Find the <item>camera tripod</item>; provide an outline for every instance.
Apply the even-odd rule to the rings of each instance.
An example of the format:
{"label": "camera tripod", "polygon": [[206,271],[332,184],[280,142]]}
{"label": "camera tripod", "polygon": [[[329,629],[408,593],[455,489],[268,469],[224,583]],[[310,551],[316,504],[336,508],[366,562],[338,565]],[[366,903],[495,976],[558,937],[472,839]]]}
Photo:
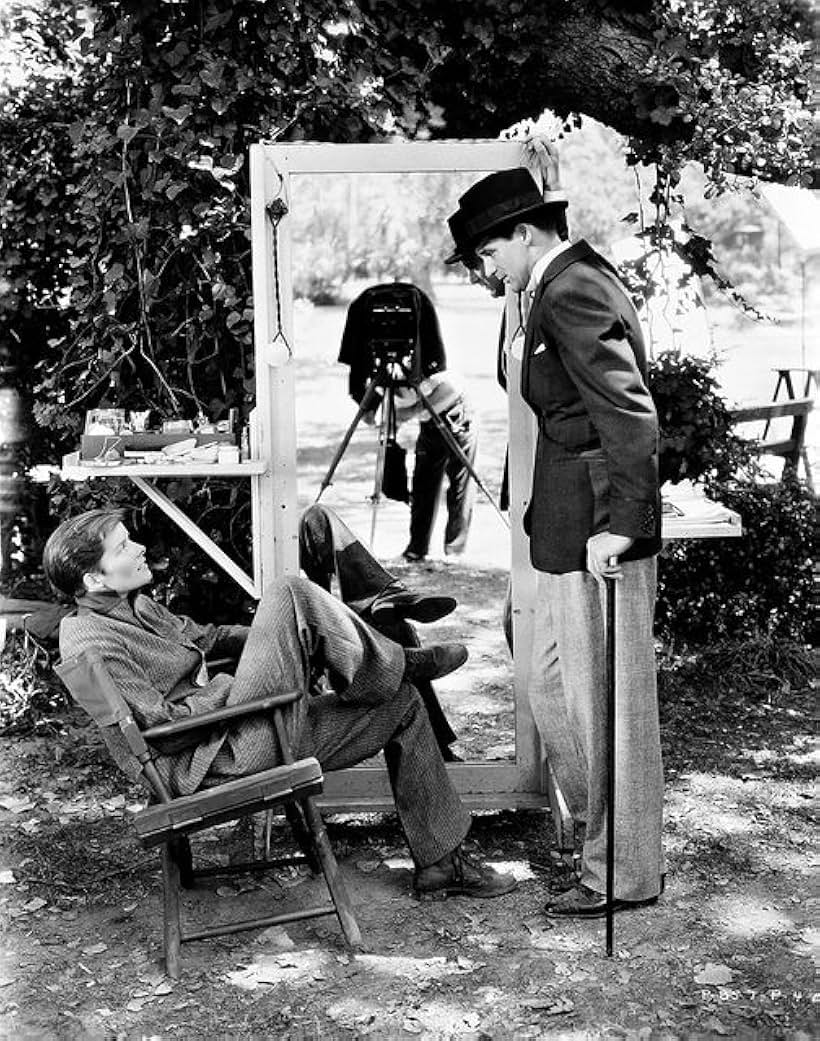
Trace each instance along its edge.
{"label": "camera tripod", "polygon": [[[451,452],[462,462],[470,476],[485,495],[506,527],[509,528],[509,523],[456,439],[449,425],[435,409],[427,396],[420,387],[420,379],[414,376],[401,358],[391,353],[382,359],[364,393],[357,412],[343,438],[323,479],[315,501],[318,502],[324,492],[332,483],[333,476],[348,446],[358,424],[367,413],[375,410],[381,400],[382,407],[379,426],[378,448],[373,492],[371,498],[371,520],[370,547],[374,543],[377,513],[381,500],[386,446],[395,410],[395,390],[399,387],[411,387],[416,393]],[[400,370],[401,376],[393,375],[396,368]]]}

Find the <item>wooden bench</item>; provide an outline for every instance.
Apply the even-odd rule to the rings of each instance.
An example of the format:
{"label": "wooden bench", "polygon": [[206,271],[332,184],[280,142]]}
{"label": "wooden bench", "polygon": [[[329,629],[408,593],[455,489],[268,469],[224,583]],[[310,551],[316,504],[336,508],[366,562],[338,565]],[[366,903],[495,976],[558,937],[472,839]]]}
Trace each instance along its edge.
{"label": "wooden bench", "polygon": [[796,475],[798,466],[802,458],[808,485],[812,487],[811,473],[805,446],[805,437],[808,417],[814,406],[814,400],[811,396],[778,401],[754,403],[731,410],[736,424],[756,422],[765,422],[763,438],[768,434],[769,426],[772,420],[788,417],[792,417],[792,426],[789,438],[777,440],[757,440],[756,451],[760,454],[778,455],[784,459],[784,477],[788,473]]}

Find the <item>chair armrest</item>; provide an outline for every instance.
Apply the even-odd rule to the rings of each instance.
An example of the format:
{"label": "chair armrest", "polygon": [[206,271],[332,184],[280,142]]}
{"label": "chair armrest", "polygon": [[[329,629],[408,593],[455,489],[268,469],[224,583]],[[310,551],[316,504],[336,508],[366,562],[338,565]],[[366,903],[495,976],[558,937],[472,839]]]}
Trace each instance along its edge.
{"label": "chair armrest", "polygon": [[185,717],[144,730],[141,735],[149,741],[178,735],[198,728],[211,727],[250,715],[267,711],[293,703],[305,695],[302,690],[278,695],[273,695]]}

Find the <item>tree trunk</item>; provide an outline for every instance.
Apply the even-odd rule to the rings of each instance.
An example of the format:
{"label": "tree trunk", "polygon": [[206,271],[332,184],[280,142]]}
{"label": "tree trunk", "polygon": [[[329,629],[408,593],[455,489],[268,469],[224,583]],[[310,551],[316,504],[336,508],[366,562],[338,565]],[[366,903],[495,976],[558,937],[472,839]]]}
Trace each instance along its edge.
{"label": "tree trunk", "polygon": [[369,13],[391,44],[420,66],[420,39],[425,40],[430,99],[443,110],[439,137],[490,137],[523,118],[536,118],[548,107],[563,117],[571,112],[587,114],[625,134],[662,142],[687,138],[692,128],[678,119],[665,127],[648,116],[659,103],[668,105],[677,99],[673,89],[641,74],[654,51],[656,22],[651,18],[651,3],[638,0],[605,3],[601,0],[526,0],[502,4],[497,0],[458,0],[443,4],[438,0],[419,0],[402,11],[402,4],[370,0]]}
{"label": "tree trunk", "polygon": [[[605,12],[585,11],[580,3],[569,16],[548,24],[549,35],[519,69],[488,67],[490,88],[497,109],[490,119],[476,107],[459,110],[457,97],[452,91],[455,84],[444,84],[436,77],[432,95],[444,107],[448,134],[497,133],[521,118],[537,118],[547,107],[563,117],[573,111],[588,115],[626,135],[638,136],[645,140],[667,141],[685,136],[691,131],[679,120],[667,127],[648,119],[648,111],[655,107],[654,103],[644,106],[644,117],[639,116],[638,98],[649,93],[657,97],[658,86],[645,80],[641,73],[654,51],[650,25],[639,15],[629,21],[607,21]],[[488,82],[482,69],[480,82]]]}

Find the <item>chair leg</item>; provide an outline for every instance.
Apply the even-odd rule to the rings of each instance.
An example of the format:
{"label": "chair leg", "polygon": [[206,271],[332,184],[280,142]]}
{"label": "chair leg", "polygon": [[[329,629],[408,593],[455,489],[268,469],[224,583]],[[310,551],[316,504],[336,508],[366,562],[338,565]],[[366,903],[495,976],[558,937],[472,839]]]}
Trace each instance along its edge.
{"label": "chair leg", "polygon": [[362,946],[362,937],[353,912],[352,906],[335,857],[320,813],[312,797],[307,797],[299,801],[315,845],[316,853],[338,916],[342,931],[348,944],[353,948]]}
{"label": "chair leg", "polygon": [[194,874],[192,853],[188,836],[182,836],[168,843],[179,872],[180,884],[184,889],[191,889],[194,885]]}
{"label": "chair leg", "polygon": [[294,803],[288,803],[285,807],[286,816],[299,848],[306,858],[311,871],[317,873],[322,870],[322,866],[317,856],[316,845],[299,806]]}
{"label": "chair leg", "polygon": [[164,921],[164,945],[167,975],[173,979],[178,979],[180,975],[181,930],[179,892],[180,886],[180,870],[170,843],[164,843],[161,854],[163,883]]}

